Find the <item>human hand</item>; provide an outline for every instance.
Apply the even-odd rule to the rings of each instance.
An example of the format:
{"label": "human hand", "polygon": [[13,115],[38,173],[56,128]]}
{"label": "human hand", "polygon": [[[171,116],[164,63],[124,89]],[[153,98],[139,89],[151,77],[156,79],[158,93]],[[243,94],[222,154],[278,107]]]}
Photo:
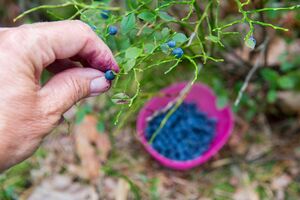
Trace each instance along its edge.
{"label": "human hand", "polygon": [[[105,80],[104,73],[106,70],[111,69],[118,73],[119,69],[110,50],[99,38],[92,30],[89,26],[79,21],[63,21],[59,22],[38,23],[30,25],[25,25],[15,28],[0,28],[0,172],[24,160],[33,154],[40,144],[43,139],[53,128],[57,126],[62,116],[70,107],[83,98],[98,95],[106,91],[110,88],[110,81]],[[42,87],[40,84],[40,77],[44,68],[52,72],[56,75]]]}

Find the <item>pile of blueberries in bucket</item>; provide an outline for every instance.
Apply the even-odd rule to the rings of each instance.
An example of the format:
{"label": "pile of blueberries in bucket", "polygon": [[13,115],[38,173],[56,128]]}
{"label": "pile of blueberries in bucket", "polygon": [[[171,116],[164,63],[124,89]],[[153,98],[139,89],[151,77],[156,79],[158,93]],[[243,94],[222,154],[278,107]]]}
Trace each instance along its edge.
{"label": "pile of blueberries in bucket", "polygon": [[200,156],[208,150],[214,138],[215,134],[216,124],[216,119],[210,118],[204,113],[199,110],[195,104],[191,103],[187,103],[183,102],[178,108],[169,118],[163,128],[159,130],[153,140],[152,136],[159,127],[162,121],[170,109],[166,111],[159,112],[150,119],[149,119],[145,135],[148,142],[152,141],[151,144],[154,149],[163,156],[172,160],[183,161],[192,160]]}

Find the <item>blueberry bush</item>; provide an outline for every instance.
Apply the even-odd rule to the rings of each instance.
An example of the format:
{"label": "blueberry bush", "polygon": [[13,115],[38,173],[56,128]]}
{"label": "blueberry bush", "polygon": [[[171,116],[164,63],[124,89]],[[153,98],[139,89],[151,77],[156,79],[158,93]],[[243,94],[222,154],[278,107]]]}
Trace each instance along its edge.
{"label": "blueberry bush", "polygon": [[[172,107],[165,112],[153,116],[149,122],[146,134],[148,141],[159,152],[167,157],[177,160],[188,160],[204,152],[210,143],[213,136],[213,121],[196,112],[189,115],[198,115],[200,121],[207,125],[204,130],[194,131],[199,128],[190,120],[185,119],[181,122],[184,126],[172,126],[185,131],[178,131],[171,137],[165,130],[185,107],[190,107],[183,100],[191,85],[198,81],[204,82],[212,87],[218,97],[218,106],[222,107],[229,102],[235,102],[233,108],[236,113],[237,131],[246,135],[233,134],[232,139],[221,153],[217,161],[212,160],[209,164],[184,174],[171,173],[156,166],[154,161],[149,168],[149,162],[145,155],[137,154],[141,147],[132,141],[126,146],[117,145],[102,169],[105,174],[115,178],[120,178],[128,182],[135,199],[147,199],[140,196],[149,196],[153,199],[175,199],[175,196],[194,194],[196,189],[203,196],[211,196],[215,199],[233,199],[232,195],[237,191],[244,191],[239,187],[247,183],[247,190],[255,183],[255,192],[259,195],[259,199],[274,199],[276,194],[282,194],[282,187],[278,193],[271,186],[276,178],[283,173],[296,178],[284,191],[287,199],[299,199],[300,185],[294,168],[300,165],[295,163],[299,157],[299,148],[294,148],[294,142],[300,141],[296,134],[284,134],[294,125],[296,120],[276,113],[276,119],[281,118],[283,126],[277,130],[272,126],[281,124],[269,118],[262,124],[262,119],[271,112],[276,112],[278,94],[283,91],[299,91],[300,72],[299,67],[300,62],[298,54],[292,54],[287,50],[277,57],[279,64],[266,63],[266,58],[273,51],[268,51],[274,37],[278,37],[287,44],[293,44],[300,35],[300,22],[299,1],[275,0],[250,1],[246,0],[151,0],[126,0],[122,1],[112,0],[43,0],[23,1],[19,0],[20,9],[23,13],[14,20],[39,21],[73,19],[79,19],[88,24],[111,48],[122,70],[118,75],[109,70],[105,74],[106,79],[113,80],[113,88],[106,94],[78,105],[75,122],[79,124],[87,113],[98,116],[98,130],[112,132],[112,144],[118,143],[119,131],[134,124],[137,112],[149,98],[159,94],[160,89],[174,82],[189,81],[188,87],[179,95]],[[32,184],[28,178],[33,168],[43,168],[37,163],[40,157],[46,157],[48,152],[40,152],[32,158],[34,162],[23,163],[8,173],[0,176],[0,199],[18,199],[18,195]],[[197,136],[204,148],[189,152],[187,142]],[[171,198],[163,198],[162,186],[165,180],[171,185]],[[173,148],[171,152],[161,147],[166,140],[172,142]],[[262,154],[262,158],[247,159],[253,148],[255,153]],[[11,11],[0,5],[0,22],[2,26],[7,20],[2,21],[1,14]],[[247,123],[241,128],[243,119],[252,120],[251,129],[247,131]],[[246,49],[250,56],[246,58],[235,50]],[[181,144],[176,141],[176,137],[183,137],[182,132],[192,134],[185,134]],[[276,143],[276,133],[281,133],[280,143]],[[50,75],[45,73],[41,82],[46,82]],[[126,142],[125,138],[129,134],[121,136],[122,145]],[[238,62],[232,62],[227,55],[233,56]],[[275,147],[268,153],[270,141]],[[179,188],[177,180],[184,183]],[[264,135],[271,128],[272,134]],[[260,145],[266,148],[261,151]],[[191,196],[184,199],[195,199]]]}
{"label": "blueberry bush", "polygon": [[[226,40],[243,40],[245,46],[260,53],[258,60],[262,60],[268,43],[268,36],[258,46],[255,37],[255,31],[257,27],[269,28],[280,31],[287,32],[286,28],[270,23],[263,17],[262,13],[289,11],[299,9],[300,5],[289,5],[285,7],[268,6],[268,3],[264,3],[258,8],[252,6],[250,0],[243,1],[239,0],[234,1],[239,16],[232,19],[221,20],[220,13],[220,0],[208,0],[199,2],[195,0],[170,1],[166,0],[157,1],[145,0],[138,1],[134,0],[129,0],[122,2],[116,2],[108,0],[100,1],[93,1],[66,0],[62,4],[52,5],[42,5],[26,11],[15,19],[16,20],[38,10],[47,10],[48,14],[57,19],[79,19],[88,24],[112,50],[121,68],[120,73],[116,74],[110,70],[104,74],[108,80],[114,80],[112,91],[109,95],[106,107],[115,119],[114,123],[118,128],[111,128],[118,132],[121,128],[142,105],[148,99],[155,95],[161,87],[174,80],[174,73],[180,81],[178,74],[183,73],[187,74],[183,80],[190,80],[187,86],[174,102],[174,106],[168,112],[160,122],[153,134],[155,138],[162,131],[168,120],[180,106],[189,90],[198,78],[201,69],[224,61],[219,52],[225,50],[227,45]],[[253,65],[243,82],[238,87],[235,99],[235,110],[238,110],[238,106],[243,99],[248,98],[244,94],[253,75],[259,67],[259,61]],[[269,102],[274,102],[276,98],[276,87],[292,87],[295,83],[294,79],[283,77],[268,91],[267,98]],[[215,84],[223,90],[219,94],[219,105],[224,106],[227,102],[228,96],[220,84],[219,80],[215,78]],[[77,117],[78,123],[86,113],[94,113],[93,109],[85,105],[78,108]],[[267,69],[262,72],[263,77],[268,80],[272,78],[277,79],[276,72]],[[75,11],[69,15],[59,16],[59,12],[54,12],[58,9],[71,7]],[[99,127],[103,130],[105,118],[99,115]],[[243,27],[241,31],[236,31],[235,26]],[[251,99],[246,101],[246,105],[251,103]],[[255,108],[250,111],[254,116]],[[178,12],[184,10],[184,15]],[[117,109],[113,104],[118,105]]]}
{"label": "blueberry bush", "polygon": [[[190,86],[198,79],[200,70],[224,61],[219,52],[225,49],[228,41],[237,41],[244,40],[244,45],[262,52],[266,43],[256,45],[255,30],[259,26],[280,31],[288,31],[288,29],[271,23],[266,19],[262,21],[261,14],[271,12],[282,12],[299,9],[300,5],[289,5],[285,7],[268,7],[267,1],[261,8],[253,8],[250,0],[243,1],[235,0],[235,4],[239,17],[222,19],[219,15],[221,2],[217,0],[206,0],[199,2],[195,0],[183,0],[175,1],[163,0],[159,1],[143,0],[131,0],[116,2],[108,0],[92,1],[66,0],[62,4],[52,5],[41,5],[26,11],[19,16],[15,20],[38,10],[46,10],[48,15],[58,20],[65,19],[80,19],[89,25],[111,48],[121,68],[121,72],[117,74],[105,74],[110,79],[115,79],[110,97],[113,103],[118,104],[119,108],[114,110],[115,122],[118,128],[125,124],[128,117],[138,109],[144,101],[154,95],[158,88],[166,84],[168,78],[176,76],[173,71],[177,70],[181,73],[185,73],[183,80],[191,80],[185,91],[186,94]],[[238,89],[236,104],[238,106],[251,77],[250,75]],[[177,106],[170,110],[167,119],[175,111],[182,101],[184,94],[177,98]],[[74,13],[63,15],[55,10],[70,8],[74,9]],[[220,106],[225,105],[227,101],[226,95],[221,95]],[[89,112],[84,108],[80,108],[79,113]],[[243,31],[235,31],[236,26],[242,27]],[[112,103],[108,103],[108,108],[112,107]],[[255,65],[252,72],[251,76],[255,72]],[[214,84],[221,85],[217,80]],[[180,10],[185,11],[180,14]],[[162,123],[167,121],[163,119]]]}

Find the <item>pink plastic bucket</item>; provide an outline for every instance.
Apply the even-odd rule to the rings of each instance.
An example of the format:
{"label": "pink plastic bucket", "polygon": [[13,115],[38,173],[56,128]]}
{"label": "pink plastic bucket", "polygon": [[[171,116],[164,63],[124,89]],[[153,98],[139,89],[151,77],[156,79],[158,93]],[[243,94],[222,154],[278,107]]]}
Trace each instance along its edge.
{"label": "pink plastic bucket", "polygon": [[195,103],[200,110],[206,113],[209,117],[216,118],[217,120],[215,137],[210,147],[210,149],[199,157],[195,159],[187,161],[175,161],[167,158],[157,152],[147,141],[145,137],[145,132],[147,125],[147,121],[148,117],[152,116],[155,111],[163,109],[169,102],[175,99],[183,88],[185,87],[186,83],[176,83],[160,91],[163,95],[159,97],[155,97],[145,104],[145,105],[141,110],[138,116],[137,123],[137,130],[138,136],[147,151],[152,156],[160,163],[166,167],[178,170],[187,170],[191,168],[195,167],[206,162],[220,150],[227,141],[230,135],[233,128],[234,123],[233,116],[232,112],[229,106],[219,110],[216,105],[216,97],[212,91],[209,87],[205,85],[200,83],[194,84],[191,90],[184,101],[190,103]]}

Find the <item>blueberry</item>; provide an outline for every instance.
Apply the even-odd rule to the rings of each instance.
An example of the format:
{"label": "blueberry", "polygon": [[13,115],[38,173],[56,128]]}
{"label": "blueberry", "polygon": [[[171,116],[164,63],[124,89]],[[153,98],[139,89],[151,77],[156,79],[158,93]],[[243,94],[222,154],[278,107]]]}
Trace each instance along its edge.
{"label": "blueberry", "polygon": [[103,10],[100,14],[103,19],[108,19],[109,17],[109,11],[107,10]]}
{"label": "blueberry", "polygon": [[110,81],[115,79],[115,75],[113,71],[111,70],[109,70],[105,72],[105,77],[107,80],[111,80]]}
{"label": "blueberry", "polygon": [[[170,159],[182,161],[191,160],[196,158],[200,156],[209,149],[209,147],[214,138],[215,128],[215,121],[213,118],[209,118],[206,114],[198,110],[196,104],[192,103],[184,103],[171,115],[166,124],[161,130],[156,137],[152,145],[155,150],[162,155]],[[145,135],[147,140],[149,141],[154,132],[155,132],[166,115],[167,112],[162,112],[153,118],[148,124]]]}
{"label": "blueberry", "polygon": [[171,40],[167,42],[167,45],[171,48],[177,47],[176,46],[176,42],[173,40]]}
{"label": "blueberry", "polygon": [[181,58],[182,57],[184,53],[182,49],[180,48],[175,48],[174,50],[173,48],[172,54],[177,58]]}
{"label": "blueberry", "polygon": [[108,33],[111,35],[116,35],[118,31],[118,28],[115,26],[109,26],[108,29]]}

